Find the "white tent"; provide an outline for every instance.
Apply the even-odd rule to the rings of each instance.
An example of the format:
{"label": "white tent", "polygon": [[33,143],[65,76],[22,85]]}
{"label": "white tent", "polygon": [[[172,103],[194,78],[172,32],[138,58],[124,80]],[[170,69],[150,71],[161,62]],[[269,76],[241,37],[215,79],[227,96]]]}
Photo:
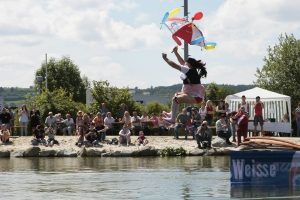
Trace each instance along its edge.
{"label": "white tent", "polygon": [[290,124],[291,122],[291,100],[290,96],[283,95],[257,87],[231,95],[228,95],[225,100],[225,102],[229,103],[231,111],[232,110],[238,110],[238,105],[241,101],[241,97],[245,94],[246,100],[250,105],[250,116],[252,117],[254,116],[253,111],[253,104],[256,100],[256,96],[260,96],[260,100],[264,103],[265,109],[263,110],[264,118],[264,119],[271,118],[275,118],[275,121],[280,121],[283,115],[287,113],[289,113]]}

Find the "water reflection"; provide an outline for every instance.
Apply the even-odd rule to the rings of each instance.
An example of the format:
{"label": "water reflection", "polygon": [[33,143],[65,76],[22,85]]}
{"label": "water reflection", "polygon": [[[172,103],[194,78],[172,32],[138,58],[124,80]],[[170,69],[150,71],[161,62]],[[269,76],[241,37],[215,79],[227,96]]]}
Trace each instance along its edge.
{"label": "water reflection", "polygon": [[211,199],[229,199],[232,197],[241,198],[276,197],[299,196],[298,190],[291,194],[290,191],[281,188],[277,190],[262,188],[255,189],[251,188],[230,188],[229,157],[219,157],[205,156],[203,157],[144,157],[134,158],[128,157],[118,158],[114,157],[100,158],[92,158],[88,157],[78,158],[6,158],[0,159],[1,180],[4,184],[1,187],[2,191],[10,191],[2,194],[2,199],[33,199],[37,198],[37,194],[44,199],[93,199],[97,198],[102,199]]}

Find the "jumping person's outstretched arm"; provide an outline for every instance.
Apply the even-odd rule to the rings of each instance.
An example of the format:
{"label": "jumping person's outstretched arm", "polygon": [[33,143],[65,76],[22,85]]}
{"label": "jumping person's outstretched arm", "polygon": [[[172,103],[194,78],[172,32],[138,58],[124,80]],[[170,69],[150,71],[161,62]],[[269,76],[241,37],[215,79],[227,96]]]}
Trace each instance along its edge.
{"label": "jumping person's outstretched arm", "polygon": [[178,46],[176,46],[174,47],[172,53],[173,51],[176,56],[178,61],[181,65],[182,65],[186,64],[185,63],[184,59],[182,58],[178,52]]}
{"label": "jumping person's outstretched arm", "polygon": [[181,71],[181,66],[175,63],[167,58],[167,54],[163,53],[162,52],[162,56],[165,61],[173,68],[178,70]]}

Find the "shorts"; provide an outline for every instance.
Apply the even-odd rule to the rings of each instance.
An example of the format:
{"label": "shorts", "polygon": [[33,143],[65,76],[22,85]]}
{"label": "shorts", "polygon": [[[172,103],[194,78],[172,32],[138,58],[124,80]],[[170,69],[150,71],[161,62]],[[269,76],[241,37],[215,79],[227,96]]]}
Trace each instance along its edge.
{"label": "shorts", "polygon": [[121,139],[122,137],[122,143],[127,143],[127,137],[125,136],[120,136]]}
{"label": "shorts", "polygon": [[254,118],[254,126],[257,126],[259,121],[261,127],[262,125],[263,127],[264,122],[263,118],[264,117],[260,116],[255,115]]}
{"label": "shorts", "polygon": [[201,103],[203,99],[200,97],[194,97],[197,103],[197,104]]}

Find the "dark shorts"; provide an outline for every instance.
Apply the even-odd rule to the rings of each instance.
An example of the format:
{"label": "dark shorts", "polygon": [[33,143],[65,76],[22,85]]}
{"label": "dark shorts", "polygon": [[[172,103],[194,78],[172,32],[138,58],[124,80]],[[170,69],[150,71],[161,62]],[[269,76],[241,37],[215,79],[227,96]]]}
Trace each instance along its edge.
{"label": "dark shorts", "polygon": [[254,116],[254,126],[257,126],[259,122],[260,126],[263,126],[264,122],[263,117],[261,116],[256,116],[258,115]]}

